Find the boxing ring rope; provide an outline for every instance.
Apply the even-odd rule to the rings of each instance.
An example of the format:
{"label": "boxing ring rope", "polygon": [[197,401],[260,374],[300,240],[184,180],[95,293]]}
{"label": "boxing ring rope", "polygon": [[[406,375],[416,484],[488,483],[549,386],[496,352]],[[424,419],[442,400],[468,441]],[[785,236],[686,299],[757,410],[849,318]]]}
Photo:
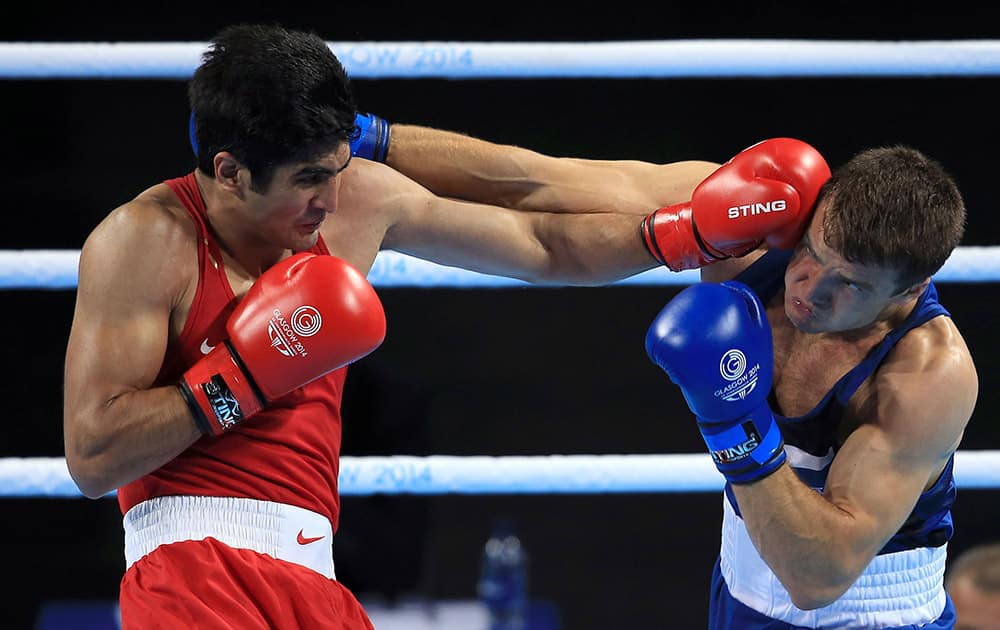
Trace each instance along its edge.
{"label": "boxing ring rope", "polygon": [[[511,278],[490,275],[442,265],[392,251],[383,251],[378,254],[368,275],[369,280],[375,287],[386,288],[418,287],[427,288],[480,288],[535,287],[542,286]],[[80,250],[0,250],[0,289],[70,289],[76,287]],[[934,277],[935,282],[1000,282],[1000,246],[965,246],[957,249]],[[639,286],[648,285],[685,285],[699,280],[697,269],[676,273],[660,267],[617,281],[613,285]]]}
{"label": "boxing ring rope", "polygon": [[[867,77],[1000,76],[1000,40],[925,41],[687,40],[676,41],[487,43],[467,42],[329,42],[353,79],[412,78],[481,79],[514,78],[616,78]],[[428,456],[342,457],[339,489],[344,496],[379,494],[516,494],[659,492],[697,492],[721,490],[724,482],[707,453],[648,455],[569,455],[482,457]],[[204,42],[76,42],[66,43],[0,42],[0,79],[189,79],[207,46]],[[434,264],[387,250],[379,254],[368,278],[378,287],[453,287],[474,288],[539,285]],[[79,250],[0,250],[0,289],[75,289]],[[0,457],[0,497],[81,497],[62,458],[53,457]],[[934,279],[939,282],[1000,282],[1000,247],[959,247]],[[957,451],[954,475],[960,488],[1000,488],[1000,451]],[[672,273],[661,267],[615,283],[619,285],[680,285],[697,281],[697,271]]]}
{"label": "boxing ring rope", "polygon": [[[495,78],[633,78],[903,76],[1000,76],[1000,40],[923,41],[821,41],[765,39],[691,40],[603,42],[328,42],[353,78],[377,79],[406,78],[490,79]],[[62,43],[0,42],[0,76],[15,79],[188,79],[193,72],[208,44],[201,42],[80,42]]]}
{"label": "boxing ring rope", "polygon": [[[707,453],[692,454],[500,456],[437,456],[342,457],[339,484],[340,495],[361,496],[377,494],[531,494],[668,493],[717,491],[723,489],[723,479]],[[81,496],[70,476],[63,458],[0,458],[0,497],[45,497],[68,498]],[[956,452],[954,470],[956,483],[961,490],[1000,488],[1000,451],[967,451]]]}

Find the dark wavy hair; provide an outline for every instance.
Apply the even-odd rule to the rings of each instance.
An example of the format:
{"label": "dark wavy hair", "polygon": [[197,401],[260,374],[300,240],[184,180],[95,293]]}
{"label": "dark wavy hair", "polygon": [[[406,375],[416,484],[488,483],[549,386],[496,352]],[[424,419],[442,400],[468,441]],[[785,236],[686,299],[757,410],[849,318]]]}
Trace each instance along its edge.
{"label": "dark wavy hair", "polygon": [[349,138],[354,126],[356,108],[345,69],[322,38],[313,33],[291,30],[275,25],[239,24],[222,29],[212,40],[188,86],[189,103],[193,113],[198,153],[198,168],[205,174],[214,175],[213,158],[218,151],[229,151],[252,172],[255,191],[264,191],[269,187],[276,168],[291,163],[313,161],[333,151]]}
{"label": "dark wavy hair", "polygon": [[965,205],[955,182],[940,164],[913,148],[900,145],[864,150],[835,170],[821,190],[818,203],[827,203],[823,226],[825,243],[850,262],[894,269],[897,273],[898,289],[905,289],[936,273],[959,244],[964,234],[966,215]]}

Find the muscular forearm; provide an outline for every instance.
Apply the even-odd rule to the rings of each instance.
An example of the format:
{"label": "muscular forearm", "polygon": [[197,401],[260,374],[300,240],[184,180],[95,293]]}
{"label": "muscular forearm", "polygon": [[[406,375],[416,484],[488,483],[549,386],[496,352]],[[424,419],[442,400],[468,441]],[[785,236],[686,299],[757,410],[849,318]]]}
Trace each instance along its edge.
{"label": "muscular forearm", "polygon": [[392,142],[388,152],[388,164],[439,195],[500,206],[522,211],[577,214],[594,213],[618,213],[644,216],[657,208],[687,201],[698,184],[719,166],[713,162],[691,161],[657,164],[634,160],[599,160],[551,156],[511,145],[497,144],[451,132],[416,126],[392,125]]}
{"label": "muscular forearm", "polygon": [[801,482],[789,466],[784,466],[769,477],[752,484],[732,486],[749,534],[761,556],[786,588],[797,607],[807,609],[827,605],[844,593],[854,582],[877,552],[877,547],[866,547],[856,541],[870,539],[855,531],[862,526],[853,515],[841,509]]}
{"label": "muscular forearm", "polygon": [[392,139],[386,163],[440,195],[520,209],[541,209],[524,207],[534,192],[544,185],[539,179],[538,171],[545,160],[556,160],[516,146],[497,144],[448,131],[410,125],[393,124]]}
{"label": "muscular forearm", "polygon": [[175,386],[125,393],[113,398],[96,410],[78,411],[67,409],[66,454],[68,466],[74,480],[86,496],[96,498],[155,470],[173,459],[201,437],[188,407]]}

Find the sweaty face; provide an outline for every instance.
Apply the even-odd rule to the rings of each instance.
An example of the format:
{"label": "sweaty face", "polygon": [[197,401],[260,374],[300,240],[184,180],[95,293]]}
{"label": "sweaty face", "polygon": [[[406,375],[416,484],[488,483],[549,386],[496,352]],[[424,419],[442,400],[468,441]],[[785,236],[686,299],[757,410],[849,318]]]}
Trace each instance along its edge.
{"label": "sweaty face", "polygon": [[337,207],[341,172],[348,166],[351,158],[349,146],[344,144],[336,151],[326,155],[315,162],[290,164],[280,167],[276,170],[268,190],[262,194],[251,193],[248,202],[263,239],[286,248],[299,251],[311,248],[318,240],[319,229],[328,214],[333,213]]}
{"label": "sweaty face", "polygon": [[850,263],[824,242],[822,225],[825,214],[824,203],[817,208],[809,227],[796,249],[785,273],[785,313],[797,329],[809,333],[827,333],[862,329],[872,324],[885,315],[887,310],[908,300],[897,290],[895,270]]}

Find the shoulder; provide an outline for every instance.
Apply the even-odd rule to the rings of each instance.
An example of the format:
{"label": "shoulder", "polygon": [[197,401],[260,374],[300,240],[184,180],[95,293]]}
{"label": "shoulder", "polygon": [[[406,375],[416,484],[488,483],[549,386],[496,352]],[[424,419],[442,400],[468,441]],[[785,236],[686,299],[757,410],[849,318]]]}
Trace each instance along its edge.
{"label": "shoulder", "polygon": [[385,164],[358,158],[354,158],[340,176],[337,210],[322,224],[321,233],[330,252],[351,262],[360,269],[366,269],[370,267],[377,253],[383,246],[387,234],[394,225],[408,221],[415,209],[429,204],[434,195],[427,189]]}
{"label": "shoulder", "polygon": [[340,200],[337,209],[340,221],[368,224],[376,223],[385,228],[430,205],[437,196],[425,187],[389,166],[378,162],[355,158],[344,172],[340,185]]}
{"label": "shoulder", "polygon": [[904,370],[910,370],[917,374],[943,379],[951,383],[962,382],[970,380],[979,382],[971,353],[963,337],[952,319],[944,315],[933,318],[911,330],[900,339],[886,361],[883,368],[888,373]]}
{"label": "shoulder", "polygon": [[972,415],[978,395],[978,376],[970,351],[953,321],[946,316],[939,316],[908,332],[896,345],[877,372],[874,382],[880,422],[883,429],[904,437],[917,450],[926,449],[941,454],[948,453],[957,448],[965,428]]}
{"label": "shoulder", "polygon": [[398,207],[410,204],[415,199],[426,199],[433,196],[429,190],[400,172],[382,163],[355,158],[341,176],[340,201],[338,211],[346,214],[357,213],[369,218],[375,213],[384,213],[391,212]]}
{"label": "shoulder", "polygon": [[424,188],[402,173],[385,164],[360,158],[353,158],[349,166],[343,172],[341,176],[341,195],[353,195],[357,193],[369,193],[375,191],[379,191],[383,193],[401,189]]}
{"label": "shoulder", "polygon": [[111,239],[127,244],[131,242],[147,242],[149,246],[170,245],[179,240],[185,240],[193,242],[196,237],[195,227],[176,197],[166,185],[159,184],[144,191],[133,199],[112,210],[95,228],[88,237],[87,243]]}
{"label": "shoulder", "polygon": [[80,274],[82,283],[87,282],[97,275],[103,278],[112,278],[119,275],[133,277],[137,283],[149,283],[150,290],[157,288],[170,288],[181,285],[192,269],[196,270],[197,254],[197,233],[196,228],[177,198],[167,186],[158,184],[141,193],[136,197],[108,213],[88,236],[81,250]]}

